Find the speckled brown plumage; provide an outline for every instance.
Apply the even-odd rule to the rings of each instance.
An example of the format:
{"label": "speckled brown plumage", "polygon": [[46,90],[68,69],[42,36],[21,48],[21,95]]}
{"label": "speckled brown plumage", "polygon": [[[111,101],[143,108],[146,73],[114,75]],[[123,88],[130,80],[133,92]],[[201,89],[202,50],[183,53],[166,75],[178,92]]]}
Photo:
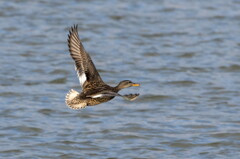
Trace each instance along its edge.
{"label": "speckled brown plumage", "polygon": [[71,56],[75,62],[75,68],[77,72],[80,82],[82,88],[82,92],[80,93],[74,90],[70,90],[65,99],[66,103],[70,108],[75,109],[79,109],[84,108],[87,106],[92,106],[106,102],[112,99],[116,96],[120,96],[127,100],[135,100],[139,94],[134,94],[122,95],[118,93],[121,89],[126,88],[133,86],[139,86],[139,84],[136,84],[128,80],[121,81],[116,87],[112,87],[104,83],[99,74],[92,61],[90,56],[85,50],[82,44],[78,34],[77,25],[74,25],[69,32],[68,39],[68,43],[69,51]]}

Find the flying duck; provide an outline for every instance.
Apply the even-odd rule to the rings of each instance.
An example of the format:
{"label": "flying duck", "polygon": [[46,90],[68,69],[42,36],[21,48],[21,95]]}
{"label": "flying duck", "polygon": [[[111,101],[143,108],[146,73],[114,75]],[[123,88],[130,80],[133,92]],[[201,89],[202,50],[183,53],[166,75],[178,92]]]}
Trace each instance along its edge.
{"label": "flying duck", "polygon": [[118,93],[121,89],[130,87],[135,86],[140,86],[140,84],[134,83],[132,81],[128,80],[121,81],[116,87],[112,87],[104,83],[95,67],[93,62],[91,58],[84,48],[79,37],[78,32],[78,27],[79,26],[75,25],[70,28],[68,36],[68,45],[70,54],[72,58],[75,62],[75,69],[79,78],[80,84],[82,88],[82,92],[80,93],[72,89],[68,92],[65,99],[66,105],[70,108],[75,109],[79,109],[84,108],[87,106],[92,106],[106,102],[112,99],[116,96],[118,96],[131,101],[136,99],[140,94],[132,94],[122,95]]}

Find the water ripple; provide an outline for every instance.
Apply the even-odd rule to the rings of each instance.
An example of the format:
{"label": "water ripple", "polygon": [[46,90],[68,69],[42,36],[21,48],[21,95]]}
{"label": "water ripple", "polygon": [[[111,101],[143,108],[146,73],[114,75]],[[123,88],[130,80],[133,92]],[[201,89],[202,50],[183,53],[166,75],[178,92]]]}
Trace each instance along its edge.
{"label": "water ripple", "polygon": [[[1,37],[0,80],[1,125],[0,132],[0,158],[91,158],[95,159],[104,158],[112,159],[123,158],[190,158],[227,158],[238,159],[240,155],[240,127],[239,112],[240,80],[239,48],[240,44],[239,15],[239,2],[235,0],[226,1],[222,0],[208,2],[202,1],[177,0],[167,1],[142,0],[136,1],[80,1],[46,0],[36,1],[2,0],[0,7],[0,17],[2,21],[0,28]],[[68,51],[67,40],[68,28],[74,24],[79,24],[79,34],[86,50],[90,53],[91,57],[105,82],[115,86],[121,80],[129,79],[142,85],[137,88],[133,87],[121,91],[122,94],[140,92],[139,98],[131,102],[118,97],[106,103],[80,110],[71,110],[65,104],[65,96],[69,89],[81,90],[72,59]]]}

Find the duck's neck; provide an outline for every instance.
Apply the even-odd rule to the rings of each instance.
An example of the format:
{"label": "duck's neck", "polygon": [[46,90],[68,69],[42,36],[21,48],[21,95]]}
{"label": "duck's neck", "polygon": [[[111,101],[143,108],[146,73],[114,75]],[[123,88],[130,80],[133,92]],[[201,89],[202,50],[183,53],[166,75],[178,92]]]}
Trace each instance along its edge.
{"label": "duck's neck", "polygon": [[114,88],[116,92],[118,92],[123,88],[120,88],[119,84],[115,87]]}

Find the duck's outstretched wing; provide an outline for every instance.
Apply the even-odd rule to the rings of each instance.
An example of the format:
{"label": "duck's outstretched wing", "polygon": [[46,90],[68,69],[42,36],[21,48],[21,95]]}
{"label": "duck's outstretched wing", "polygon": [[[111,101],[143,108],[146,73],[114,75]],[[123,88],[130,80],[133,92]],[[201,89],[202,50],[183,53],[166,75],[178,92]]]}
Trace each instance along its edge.
{"label": "duck's outstretched wing", "polygon": [[140,94],[132,94],[122,95],[118,93],[110,91],[102,91],[94,94],[88,95],[87,96],[87,97],[94,98],[110,97],[118,96],[122,97],[127,100],[132,101],[136,99],[139,95]]}
{"label": "duck's outstretched wing", "polygon": [[85,97],[95,98],[110,97],[119,96],[123,96],[115,92],[111,91],[100,91],[100,92],[88,95]]}
{"label": "duck's outstretched wing", "polygon": [[80,84],[81,85],[83,89],[90,83],[92,82],[103,83],[103,82],[91,59],[89,55],[85,50],[80,40],[78,33],[78,27],[79,26],[75,25],[69,29],[68,42],[69,51],[71,56],[75,62],[75,68],[77,72],[79,78]]}

